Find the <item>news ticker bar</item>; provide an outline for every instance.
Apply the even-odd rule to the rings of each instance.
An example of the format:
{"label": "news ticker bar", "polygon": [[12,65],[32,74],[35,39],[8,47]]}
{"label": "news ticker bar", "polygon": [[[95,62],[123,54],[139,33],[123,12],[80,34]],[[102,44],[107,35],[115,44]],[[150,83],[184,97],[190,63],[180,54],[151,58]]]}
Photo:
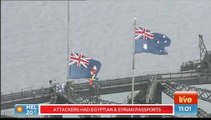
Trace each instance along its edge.
{"label": "news ticker bar", "polygon": [[174,115],[174,104],[138,104],[140,105],[132,104],[134,105],[130,104],[17,104],[15,107],[15,111],[17,114],[28,115]]}
{"label": "news ticker bar", "polygon": [[193,116],[197,114],[198,104],[198,93],[195,91],[176,91],[174,94],[174,104],[16,104],[14,110],[15,114],[20,115],[188,115]]}

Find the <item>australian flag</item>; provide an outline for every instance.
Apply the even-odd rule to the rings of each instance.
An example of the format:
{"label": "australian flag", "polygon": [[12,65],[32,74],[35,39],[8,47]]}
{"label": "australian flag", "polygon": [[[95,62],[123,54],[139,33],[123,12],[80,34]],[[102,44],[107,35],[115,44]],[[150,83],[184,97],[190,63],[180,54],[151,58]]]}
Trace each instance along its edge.
{"label": "australian flag", "polygon": [[72,52],[71,54],[69,66],[69,77],[67,78],[72,79],[89,78],[90,78],[94,75],[96,77],[98,73],[99,72],[101,67],[101,63],[99,61],[89,58],[88,58],[81,54],[75,53],[77,52]]}
{"label": "australian flag", "polygon": [[169,46],[171,43],[171,41],[166,35],[158,33],[153,33],[148,30],[145,29],[140,27],[137,27],[135,30],[135,53],[141,53],[145,52],[146,53],[151,53],[153,54],[164,55],[169,53],[165,50],[165,47]]}

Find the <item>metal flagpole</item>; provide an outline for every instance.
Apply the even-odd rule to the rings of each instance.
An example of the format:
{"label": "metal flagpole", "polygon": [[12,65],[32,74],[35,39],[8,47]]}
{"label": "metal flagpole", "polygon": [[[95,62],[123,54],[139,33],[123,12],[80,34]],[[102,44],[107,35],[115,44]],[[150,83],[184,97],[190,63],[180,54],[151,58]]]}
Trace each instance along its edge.
{"label": "metal flagpole", "polygon": [[134,18],[134,34],[133,47],[133,55],[132,68],[132,91],[131,96],[132,100],[131,104],[134,104],[134,82],[135,78],[134,78],[135,64],[135,32],[136,22],[136,18]]}
{"label": "metal flagpole", "polygon": [[69,57],[70,59],[69,54],[69,24],[70,20],[69,11],[69,0],[68,0],[67,7],[67,22],[68,26],[67,39],[67,82],[69,78],[69,62],[70,61]]}

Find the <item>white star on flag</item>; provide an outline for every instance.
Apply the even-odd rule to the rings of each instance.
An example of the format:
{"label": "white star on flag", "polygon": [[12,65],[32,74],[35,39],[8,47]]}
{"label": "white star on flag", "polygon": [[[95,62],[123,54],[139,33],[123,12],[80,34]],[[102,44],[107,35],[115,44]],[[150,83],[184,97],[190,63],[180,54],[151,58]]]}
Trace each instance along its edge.
{"label": "white star on flag", "polygon": [[146,50],[148,47],[146,43],[144,43],[143,46],[144,49]]}

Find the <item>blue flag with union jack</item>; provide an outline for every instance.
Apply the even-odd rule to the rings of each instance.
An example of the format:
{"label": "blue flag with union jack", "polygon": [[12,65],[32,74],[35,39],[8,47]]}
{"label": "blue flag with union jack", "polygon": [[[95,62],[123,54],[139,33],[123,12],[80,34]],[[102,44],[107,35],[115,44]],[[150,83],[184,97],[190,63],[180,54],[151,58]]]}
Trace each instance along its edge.
{"label": "blue flag with union jack", "polygon": [[98,61],[91,58],[88,58],[81,54],[75,53],[77,52],[72,52],[70,57],[69,70],[69,77],[67,78],[72,79],[88,78],[92,78],[94,75],[95,79],[97,75],[100,70],[101,66],[101,63]]}
{"label": "blue flag with union jack", "polygon": [[135,30],[135,53],[141,53],[145,52],[146,53],[151,53],[153,54],[164,55],[169,53],[165,50],[165,47],[169,46],[171,44],[171,40],[166,35],[158,33],[153,33],[146,29],[140,27],[136,27]]}

